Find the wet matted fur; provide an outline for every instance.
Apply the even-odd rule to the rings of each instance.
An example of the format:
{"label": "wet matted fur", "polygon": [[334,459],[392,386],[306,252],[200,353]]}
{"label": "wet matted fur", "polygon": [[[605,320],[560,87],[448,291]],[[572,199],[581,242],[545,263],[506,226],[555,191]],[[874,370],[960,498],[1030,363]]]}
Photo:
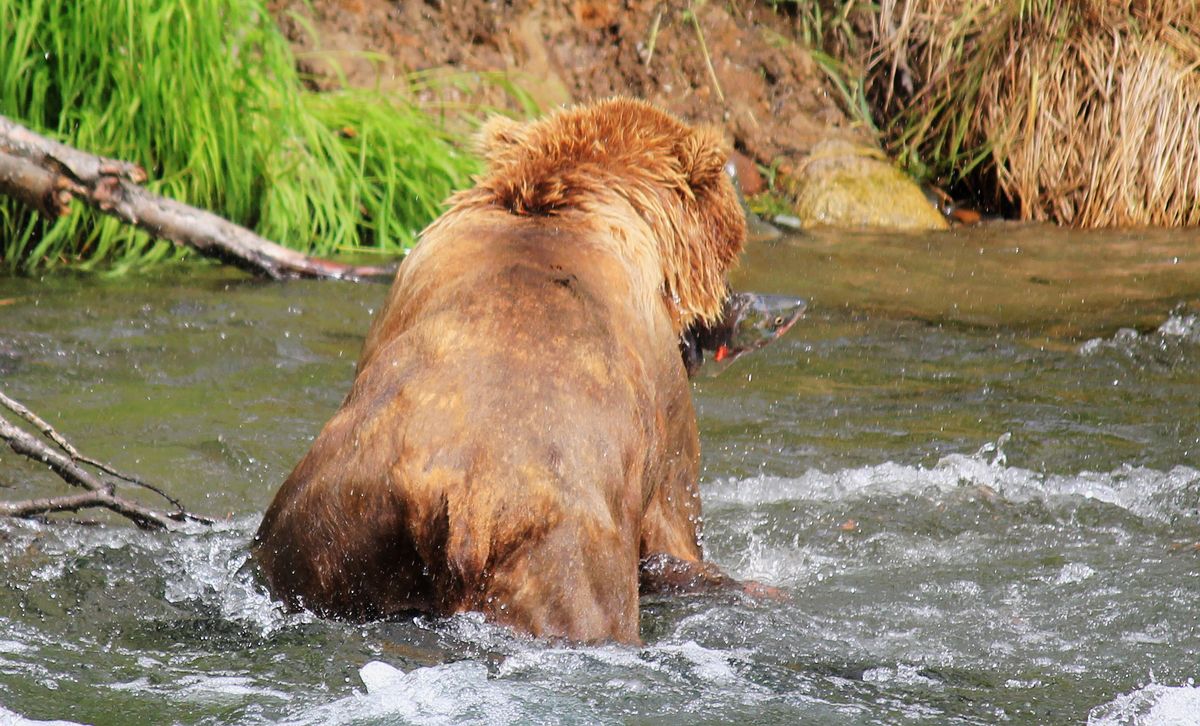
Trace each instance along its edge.
{"label": "wet matted fur", "polygon": [[350,393],[274,498],[255,537],[254,554],[274,593],[292,606],[350,620],[385,617],[415,610],[444,615],[470,610],[538,636],[638,642],[639,564],[643,587],[668,588],[687,582],[727,580],[702,560],[699,544],[698,437],[690,390],[677,346],[682,328],[717,319],[726,293],[725,276],[744,244],[744,219],[723,168],[728,151],[716,130],[692,127],[641,101],[615,99],[561,111],[533,123],[492,120],[480,136],[489,169],[473,188],[459,193],[401,266],[387,302],[372,324]]}

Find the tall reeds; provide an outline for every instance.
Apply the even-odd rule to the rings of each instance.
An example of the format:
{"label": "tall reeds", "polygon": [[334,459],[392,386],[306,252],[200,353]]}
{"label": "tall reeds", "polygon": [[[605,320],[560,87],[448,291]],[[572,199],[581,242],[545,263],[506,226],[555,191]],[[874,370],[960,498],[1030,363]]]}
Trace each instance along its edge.
{"label": "tall reeds", "polygon": [[944,183],[963,181],[1027,219],[1049,220],[1082,226],[1200,225],[1200,4],[1192,0],[881,0],[872,15],[873,48],[865,66],[881,125],[894,153],[913,170]]}
{"label": "tall reeds", "polygon": [[[473,172],[475,160],[459,152],[432,119],[411,103],[366,90],[319,94],[304,90],[287,42],[278,31],[261,0],[107,0],[0,0],[0,112],[81,149],[142,164],[148,170],[153,191],[217,212],[283,244],[320,255],[367,248],[399,253],[437,212],[441,201]],[[0,200],[0,265],[10,270],[37,270],[63,263],[121,269],[178,254],[172,247],[106,218],[81,209],[60,220],[45,220],[10,201]]]}

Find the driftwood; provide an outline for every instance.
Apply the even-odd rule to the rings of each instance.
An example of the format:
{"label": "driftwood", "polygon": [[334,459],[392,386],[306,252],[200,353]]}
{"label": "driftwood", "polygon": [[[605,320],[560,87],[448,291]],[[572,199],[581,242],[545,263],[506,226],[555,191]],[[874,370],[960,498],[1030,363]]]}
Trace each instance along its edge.
{"label": "driftwood", "polygon": [[[87,508],[106,508],[129,519],[143,529],[170,529],[180,522],[190,521],[211,524],[211,520],[187,512],[179,501],[160,489],[116,470],[112,466],[83,455],[49,424],[20,403],[0,392],[0,405],[35,427],[62,450],[56,451],[38,438],[0,415],[0,438],[15,452],[46,465],[57,475],[69,484],[86,489],[83,493],[10,502],[0,500],[0,516],[31,517],[55,512],[76,511]],[[116,483],[114,478],[151,491],[167,500],[173,507],[173,511],[161,512],[116,494]],[[84,465],[97,469],[101,474],[93,474]]]}
{"label": "driftwood", "polygon": [[347,265],[311,257],[281,246],[212,213],[151,193],[139,185],[147,180],[146,172],[136,164],[92,155],[46,138],[0,115],[0,193],[12,197],[50,217],[68,214],[71,199],[78,198],[91,206],[146,231],[152,236],[191,248],[202,254],[269,278],[310,277],[352,280],[393,275],[395,268]]}

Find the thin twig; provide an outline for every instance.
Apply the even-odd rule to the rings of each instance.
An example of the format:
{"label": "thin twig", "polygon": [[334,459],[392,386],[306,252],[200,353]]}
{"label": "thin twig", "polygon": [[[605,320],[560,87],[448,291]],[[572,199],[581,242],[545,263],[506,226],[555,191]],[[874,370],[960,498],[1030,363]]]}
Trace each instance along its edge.
{"label": "thin twig", "polygon": [[146,509],[120,497],[103,492],[90,492],[12,502],[0,502],[0,516],[8,516],[26,518],[55,512],[78,511],[82,509],[99,507],[108,509],[128,518],[144,529],[164,529],[168,527],[159,514]]}
{"label": "thin twig", "polygon": [[82,454],[48,423],[19,402],[0,392],[0,404],[36,427],[45,436],[49,438],[76,462],[86,464],[112,476],[155,493],[167,500],[180,512],[185,512],[181,502],[161,489],[138,478],[118,471],[110,465]]}
{"label": "thin twig", "polygon": [[104,507],[124,516],[145,529],[170,529],[172,521],[194,521],[211,525],[211,520],[188,513],[178,501],[158,489],[130,477],[120,477],[158,493],[176,506],[176,511],[164,514],[117,495],[113,483],[104,481],[84,468],[84,463],[116,476],[112,467],[82,455],[47,423],[20,403],[0,393],[0,401],[7,408],[37,427],[63,449],[69,456],[55,450],[0,415],[0,438],[16,453],[44,464],[67,483],[88,490],[86,494],[58,497],[33,499],[19,502],[0,502],[0,515],[27,516],[55,511],[73,511],[87,507]]}
{"label": "thin twig", "polygon": [[689,8],[687,13],[693,24],[700,44],[702,53],[712,82],[720,101],[724,103],[725,99],[719,82],[717,78],[699,21],[697,14],[693,8]]}
{"label": "thin twig", "polygon": [[650,65],[655,49],[660,23],[663,12],[660,8],[656,14],[649,31],[647,46],[647,54],[644,65],[647,67]]}

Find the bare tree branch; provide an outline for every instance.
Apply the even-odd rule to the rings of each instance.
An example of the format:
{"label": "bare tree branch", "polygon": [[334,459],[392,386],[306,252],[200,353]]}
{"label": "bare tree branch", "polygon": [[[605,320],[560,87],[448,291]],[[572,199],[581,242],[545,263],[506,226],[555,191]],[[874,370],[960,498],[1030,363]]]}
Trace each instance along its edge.
{"label": "bare tree branch", "polygon": [[354,266],[316,258],[288,249],[212,213],[152,193],[137,185],[147,179],[144,169],[132,163],[95,156],[44,137],[0,115],[0,191],[50,216],[65,215],[73,197],[156,236],[269,278],[310,277],[350,280],[392,276],[394,267]]}
{"label": "bare tree branch", "polygon": [[37,427],[67,452],[69,456],[54,450],[26,431],[0,416],[0,440],[5,441],[14,452],[46,465],[57,475],[69,484],[86,489],[86,493],[57,497],[32,499],[18,502],[0,502],[0,515],[24,517],[58,511],[74,511],[90,507],[103,507],[122,515],[144,529],[170,529],[174,523],[189,520],[211,524],[211,520],[188,513],[178,501],[157,488],[123,475],[113,474],[157,492],[173,503],[177,510],[164,514],[116,494],[114,483],[104,481],[84,468],[82,464],[87,463],[106,473],[113,473],[112,467],[79,454],[72,445],[47,423],[20,403],[0,393],[0,403]]}
{"label": "bare tree branch", "polygon": [[0,150],[0,193],[14,198],[22,203],[35,209],[45,216],[61,216],[66,213],[71,194],[55,187],[57,175],[25,159],[7,154]]}
{"label": "bare tree branch", "polygon": [[168,528],[170,519],[122,498],[103,492],[86,492],[78,494],[57,497],[33,499],[17,502],[0,502],[0,516],[8,516],[26,518],[49,513],[67,511],[77,511],[87,508],[106,508],[130,519],[141,528],[153,530]]}
{"label": "bare tree branch", "polygon": [[95,493],[91,492],[54,497],[30,499],[18,502],[0,502],[0,516],[20,517],[24,518],[42,514],[64,511],[77,511],[84,508],[95,506]]}
{"label": "bare tree branch", "polygon": [[107,474],[155,493],[167,500],[179,511],[183,511],[183,505],[174,497],[157,487],[130,475],[124,474],[105,463],[82,454],[53,427],[22,404],[0,392],[0,404],[38,428],[39,432],[51,440],[70,456],[73,461],[91,466]]}
{"label": "bare tree branch", "polygon": [[38,134],[0,115],[0,148],[16,156],[24,158],[40,166],[48,168],[58,167],[66,174],[79,181],[94,181],[104,176],[116,176],[139,184],[147,181],[147,174],[141,167],[133,163],[102,157],[77,150],[71,147]]}

